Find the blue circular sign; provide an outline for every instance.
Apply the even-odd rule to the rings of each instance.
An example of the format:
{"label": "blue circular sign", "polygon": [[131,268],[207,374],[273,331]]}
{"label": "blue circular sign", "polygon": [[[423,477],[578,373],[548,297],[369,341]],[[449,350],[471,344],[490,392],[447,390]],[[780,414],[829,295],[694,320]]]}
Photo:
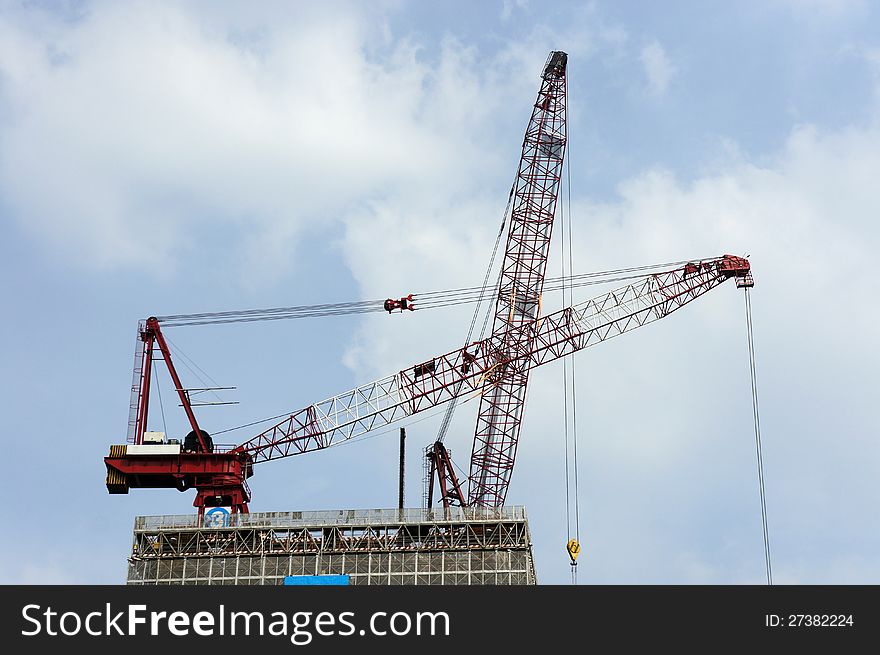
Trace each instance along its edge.
{"label": "blue circular sign", "polygon": [[229,509],[224,507],[215,507],[205,512],[204,519],[204,526],[206,527],[217,528],[228,527],[231,521],[231,513]]}

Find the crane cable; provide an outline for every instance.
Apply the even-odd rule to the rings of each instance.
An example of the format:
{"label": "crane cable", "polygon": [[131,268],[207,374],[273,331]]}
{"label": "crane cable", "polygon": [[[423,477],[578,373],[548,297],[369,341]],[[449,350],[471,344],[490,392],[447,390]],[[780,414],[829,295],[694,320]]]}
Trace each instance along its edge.
{"label": "crane cable", "polygon": [[[362,301],[257,309],[156,316],[158,320],[165,327],[178,327],[320,317],[385,312],[383,300],[367,300]],[[704,261],[715,257],[704,257],[649,265],[570,275],[564,281],[568,289],[579,288],[641,278],[652,273],[670,269],[695,261]],[[497,282],[491,286],[487,285],[413,294],[416,304],[414,311],[450,307],[465,304],[480,303],[488,297],[489,292],[495,297],[499,286]],[[545,280],[544,292],[562,290],[564,278],[549,278]],[[490,312],[486,312],[483,327],[484,334]]]}
{"label": "crane cable", "polygon": [[768,586],[772,586],[772,571],[764,479],[762,447],[758,399],[754,345],[754,338],[750,292],[749,287],[744,287],[750,369],[753,415],[755,432],[757,465],[759,485],[765,557],[765,569]]}
{"label": "crane cable", "polygon": [[[569,289],[603,284],[640,278],[654,271],[671,269],[692,262],[716,258],[712,257],[667,262],[650,265],[587,273],[575,275],[569,274],[563,281],[563,277],[545,278],[544,292],[562,290],[563,284]],[[488,287],[471,287],[459,289],[413,294],[414,298],[419,303],[416,309],[422,309],[444,307],[476,302]]]}
{"label": "crane cable", "polygon": [[[489,264],[485,273],[482,285],[466,338],[464,342],[464,348],[472,342],[472,336],[488,285],[488,281],[492,271],[502,236],[504,232],[511,204],[515,191],[516,179],[510,189],[508,200],[496,238]],[[436,441],[442,442],[446,435],[458,402],[458,389],[446,408]],[[492,304],[488,303],[487,308],[480,335],[481,341],[486,331],[489,312]],[[500,284],[500,271],[499,280],[493,288],[493,298],[497,296],[497,290]],[[459,384],[459,390],[464,382]]]}
{"label": "crane cable", "polygon": [[[577,585],[577,558],[580,553],[578,471],[577,448],[577,406],[575,357],[571,354],[563,358],[563,379],[565,458],[567,537],[566,549],[570,557],[571,585]],[[560,219],[562,266],[562,299],[564,307],[573,304],[573,264],[570,153],[569,148],[567,167],[566,201],[560,204]],[[571,390],[570,397],[571,410],[569,413],[569,377]],[[572,511],[571,495],[574,495],[574,511]],[[568,259],[568,277],[566,273],[566,255]],[[569,415],[571,419],[571,430],[569,430]],[[568,292],[568,302],[566,302],[566,288]],[[569,376],[569,361],[571,373]]]}
{"label": "crane cable", "polygon": [[[579,491],[578,436],[576,379],[576,359],[572,353],[569,357],[571,363],[572,425],[573,468],[574,480],[575,528],[576,554],[580,554],[580,533],[579,520],[580,516],[579,503]],[[573,240],[571,198],[571,156],[569,147],[569,156],[566,164],[567,170],[567,195],[568,241],[569,275],[573,273],[573,249],[572,244]],[[572,567],[572,584],[577,584],[576,558]],[[569,287],[569,306],[574,305],[573,294],[573,287]]]}

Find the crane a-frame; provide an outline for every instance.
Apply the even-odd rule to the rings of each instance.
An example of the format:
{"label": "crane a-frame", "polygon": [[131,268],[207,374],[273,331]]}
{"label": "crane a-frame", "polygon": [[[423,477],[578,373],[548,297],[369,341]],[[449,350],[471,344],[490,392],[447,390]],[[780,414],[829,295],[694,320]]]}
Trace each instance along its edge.
{"label": "crane a-frame", "polygon": [[[229,449],[218,448],[198,423],[188,395],[182,386],[157,317],[150,317],[139,325],[127,445],[113,445],[106,460],[108,492],[119,494],[137,488],[196,489],[194,504],[201,516],[207,507],[229,507],[234,512],[247,512],[251,494],[247,481],[258,463],[319,450],[469,394],[480,393],[480,403],[470,469],[467,503],[444,448],[439,448],[434,462],[443,490],[442,502],[498,507],[504,503],[514,464],[529,373],[532,369],[664,317],[732,278],[738,286],[752,286],[750,265],[747,259],[731,255],[703,259],[647,275],[604,295],[542,316],[541,298],[566,144],[566,53],[552,52],[543,69],[541,87],[527,128],[513,194],[510,225],[498,289],[492,333],[487,337],[442,355],[423,360],[396,373],[299,410],[249,440]],[[170,373],[192,430],[182,443],[146,443],[151,368],[156,345]],[[383,309],[414,309],[411,295],[404,301],[387,301]]]}

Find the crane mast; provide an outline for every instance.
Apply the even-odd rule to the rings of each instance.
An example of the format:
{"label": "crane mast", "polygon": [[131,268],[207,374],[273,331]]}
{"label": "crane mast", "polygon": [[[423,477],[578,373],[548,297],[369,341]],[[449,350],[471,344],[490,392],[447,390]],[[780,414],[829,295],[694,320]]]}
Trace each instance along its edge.
{"label": "crane mast", "polygon": [[[533,325],[541,309],[541,298],[566,145],[566,53],[555,51],[550,54],[543,70],[541,85],[525,135],[515,186],[508,237],[501,271],[492,334],[502,336],[501,350],[513,356],[530,351],[534,334],[522,326]],[[487,384],[480,401],[470,467],[468,505],[501,507],[504,503],[514,464],[526,395],[529,369],[507,374],[499,383]]]}

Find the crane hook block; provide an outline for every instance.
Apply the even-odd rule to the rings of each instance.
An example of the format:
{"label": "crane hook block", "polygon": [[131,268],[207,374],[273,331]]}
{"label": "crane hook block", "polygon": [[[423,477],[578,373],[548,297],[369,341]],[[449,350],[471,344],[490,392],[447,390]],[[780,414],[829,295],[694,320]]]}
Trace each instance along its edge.
{"label": "crane hook block", "polygon": [[572,564],[576,564],[576,561],[581,549],[579,542],[575,539],[570,539],[566,545],[566,549],[571,559]]}
{"label": "crane hook block", "polygon": [[406,309],[414,312],[413,301],[413,294],[408,295],[397,300],[389,298],[383,304],[384,309],[390,314],[393,310],[398,309],[402,311]]}

